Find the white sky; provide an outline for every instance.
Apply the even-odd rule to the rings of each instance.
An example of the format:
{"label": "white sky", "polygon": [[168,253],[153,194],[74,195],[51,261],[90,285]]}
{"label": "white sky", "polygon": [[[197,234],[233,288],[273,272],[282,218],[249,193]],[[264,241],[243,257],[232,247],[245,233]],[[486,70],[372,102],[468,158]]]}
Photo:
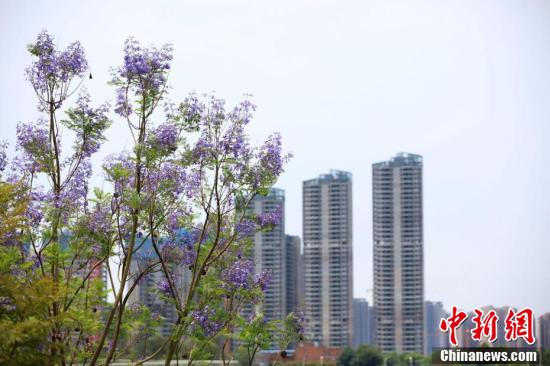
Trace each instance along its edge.
{"label": "white sky", "polygon": [[[550,2],[521,0],[513,1],[273,1],[269,2],[252,1],[29,1],[3,0],[0,5],[0,138],[13,142],[17,121],[37,118],[33,91],[24,79],[23,70],[31,61],[25,48],[43,28],[50,30],[61,47],[79,39],[86,49],[94,79],[85,81],[95,101],[114,100],[114,90],[107,85],[109,67],[121,64],[123,39],[132,34],[146,44],[172,42],[175,48],[170,97],[176,102],[193,90],[200,93],[214,90],[233,104],[244,93],[252,93],[259,107],[252,129],[252,137],[258,141],[274,130],[283,133],[285,146],[296,155],[277,185],[287,191],[287,232],[301,235],[301,182],[333,168],[351,171],[354,176],[354,280],[356,297],[371,297],[372,269],[371,163],[387,159],[399,151],[418,153],[424,156],[425,272],[426,298],[469,309],[488,304],[534,307],[537,315],[550,310]],[[130,146],[125,124],[117,118],[102,155]]]}

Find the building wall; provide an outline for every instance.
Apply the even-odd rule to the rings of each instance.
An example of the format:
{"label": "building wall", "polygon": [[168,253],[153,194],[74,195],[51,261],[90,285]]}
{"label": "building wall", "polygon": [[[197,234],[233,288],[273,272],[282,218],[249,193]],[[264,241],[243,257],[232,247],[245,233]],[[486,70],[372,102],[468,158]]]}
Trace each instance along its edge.
{"label": "building wall", "polygon": [[539,333],[538,344],[540,348],[549,349],[550,349],[550,313],[544,313],[539,319]]}
{"label": "building wall", "polygon": [[[149,308],[153,316],[160,315],[163,319],[158,332],[163,336],[170,336],[173,326],[177,320],[177,313],[174,303],[162,301],[158,291],[158,284],[166,279],[162,271],[159,270],[148,274],[143,277],[129,297],[128,301],[128,305],[143,305]],[[187,267],[179,265],[171,265],[171,271],[174,275],[173,277],[176,282],[176,287],[184,290],[188,288],[191,277],[191,273]],[[132,286],[137,274],[141,273],[148,265],[150,260],[146,257],[135,254],[131,264],[130,271],[130,278],[128,286]],[[144,245],[144,251],[152,245],[149,240]]]}
{"label": "building wall", "polygon": [[325,346],[336,347],[348,346],[351,342],[352,306],[352,181],[350,172],[332,171],[317,178],[303,182],[303,227],[304,249],[304,299],[306,310],[306,336],[309,341]]}
{"label": "building wall", "polygon": [[425,301],[425,311],[424,315],[425,325],[424,329],[425,349],[424,353],[428,355],[432,354],[434,348],[444,348],[449,346],[448,338],[448,334],[443,332],[439,328],[440,322],[442,318],[446,318],[450,315],[444,309],[442,302]]}
{"label": "building wall", "polygon": [[374,303],[377,313],[377,344],[383,352],[414,352],[422,353],[424,349],[423,343],[424,323],[423,319],[424,305],[423,252],[422,159],[419,155],[400,153],[389,161],[373,164],[373,244],[374,272]]}
{"label": "building wall", "polygon": [[286,247],[286,241],[284,221],[285,198],[283,189],[272,188],[267,196],[256,196],[250,204],[250,208],[257,215],[270,212],[277,211],[281,213],[281,219],[278,225],[274,226],[272,230],[268,231],[257,232],[254,236],[255,269],[257,273],[268,269],[271,273],[271,281],[265,292],[262,312],[267,320],[276,320],[283,319],[286,315],[286,267],[285,263]]}
{"label": "building wall", "polygon": [[285,257],[286,275],[285,279],[286,295],[286,314],[297,311],[300,304],[300,294],[301,280],[300,276],[302,272],[301,269],[302,265],[301,252],[301,242],[300,237],[296,236],[286,235],[285,252]]}
{"label": "building wall", "polygon": [[352,346],[356,347],[360,345],[375,345],[374,329],[375,323],[374,308],[370,306],[366,299],[356,298],[353,301],[353,333]]}

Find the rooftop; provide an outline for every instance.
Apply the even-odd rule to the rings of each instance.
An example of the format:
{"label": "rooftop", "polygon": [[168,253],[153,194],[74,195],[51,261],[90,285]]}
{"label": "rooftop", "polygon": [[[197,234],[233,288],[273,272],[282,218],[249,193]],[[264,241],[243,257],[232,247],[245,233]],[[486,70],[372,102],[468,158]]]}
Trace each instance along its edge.
{"label": "rooftop", "polygon": [[331,169],[328,174],[323,174],[319,175],[319,177],[311,179],[304,181],[304,185],[313,184],[318,184],[322,182],[337,181],[352,181],[352,173],[333,169]]}
{"label": "rooftop", "polygon": [[393,157],[389,160],[372,164],[374,168],[381,167],[395,167],[409,165],[422,166],[423,159],[421,155],[403,152],[399,152]]}

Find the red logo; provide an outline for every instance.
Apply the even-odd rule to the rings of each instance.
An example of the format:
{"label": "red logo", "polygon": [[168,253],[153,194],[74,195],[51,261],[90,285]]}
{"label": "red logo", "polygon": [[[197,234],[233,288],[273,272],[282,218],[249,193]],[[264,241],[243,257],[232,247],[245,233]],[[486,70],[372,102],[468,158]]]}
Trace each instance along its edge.
{"label": "red logo", "polygon": [[497,328],[498,316],[495,310],[490,310],[484,317],[482,311],[478,309],[474,310],[476,316],[472,319],[475,324],[475,328],[471,332],[471,336],[473,340],[481,341],[483,336],[487,337],[489,342],[494,342],[497,338]]}
{"label": "red logo", "polygon": [[533,313],[532,309],[528,308],[523,308],[522,310],[516,313],[513,309],[508,309],[508,314],[505,321],[505,339],[508,341],[513,341],[519,338],[523,338],[528,344],[532,344],[535,342],[533,322]]}
{"label": "red logo", "polygon": [[456,331],[465,320],[467,319],[468,315],[462,311],[458,311],[457,307],[453,305],[452,311],[452,315],[448,318],[442,318],[439,327],[441,331],[445,332],[449,332],[449,340],[451,345],[456,346],[458,345],[456,334]]}
{"label": "red logo", "polygon": [[[522,337],[529,345],[535,342],[533,321],[534,317],[533,310],[527,307],[517,312],[511,308],[508,311],[505,321],[505,338],[507,342],[515,341]],[[486,337],[489,342],[494,342],[498,336],[497,326],[499,318],[495,310],[491,310],[484,314],[480,309],[474,309],[475,316],[473,318],[474,327],[471,331],[471,338],[476,341],[482,342],[482,337]],[[451,317],[446,318],[442,318],[439,327],[442,332],[449,332],[449,341],[452,346],[458,346],[457,336],[456,332],[461,325],[468,318],[468,314],[462,311],[458,311],[457,307],[453,305]]]}

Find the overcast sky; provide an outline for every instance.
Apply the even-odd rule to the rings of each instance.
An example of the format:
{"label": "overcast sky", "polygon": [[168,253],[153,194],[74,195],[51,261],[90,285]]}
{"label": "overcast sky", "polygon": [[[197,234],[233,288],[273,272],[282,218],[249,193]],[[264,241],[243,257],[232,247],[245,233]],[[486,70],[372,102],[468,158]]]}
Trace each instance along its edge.
{"label": "overcast sky", "polygon": [[[113,100],[114,90],[107,85],[110,67],[121,63],[123,40],[131,34],[146,44],[174,43],[175,57],[170,78],[171,98],[176,102],[193,90],[200,93],[214,90],[233,104],[243,93],[252,93],[259,108],[250,129],[253,139],[259,141],[275,130],[283,133],[285,148],[296,155],[276,186],[286,190],[286,232],[301,235],[301,182],[334,168],[353,172],[354,196],[354,296],[371,298],[372,268],[371,163],[387,159],[401,151],[422,154],[424,160],[425,298],[468,309],[485,305],[533,306],[537,315],[550,310],[550,2],[546,1],[301,1],[39,1],[3,0],[0,5],[0,138],[13,142],[17,121],[37,119],[34,94],[22,72],[31,60],[25,48],[43,28],[54,34],[59,47],[79,39],[85,47],[94,78],[85,82],[95,101]],[[117,118],[101,156],[130,146],[125,124]]]}

